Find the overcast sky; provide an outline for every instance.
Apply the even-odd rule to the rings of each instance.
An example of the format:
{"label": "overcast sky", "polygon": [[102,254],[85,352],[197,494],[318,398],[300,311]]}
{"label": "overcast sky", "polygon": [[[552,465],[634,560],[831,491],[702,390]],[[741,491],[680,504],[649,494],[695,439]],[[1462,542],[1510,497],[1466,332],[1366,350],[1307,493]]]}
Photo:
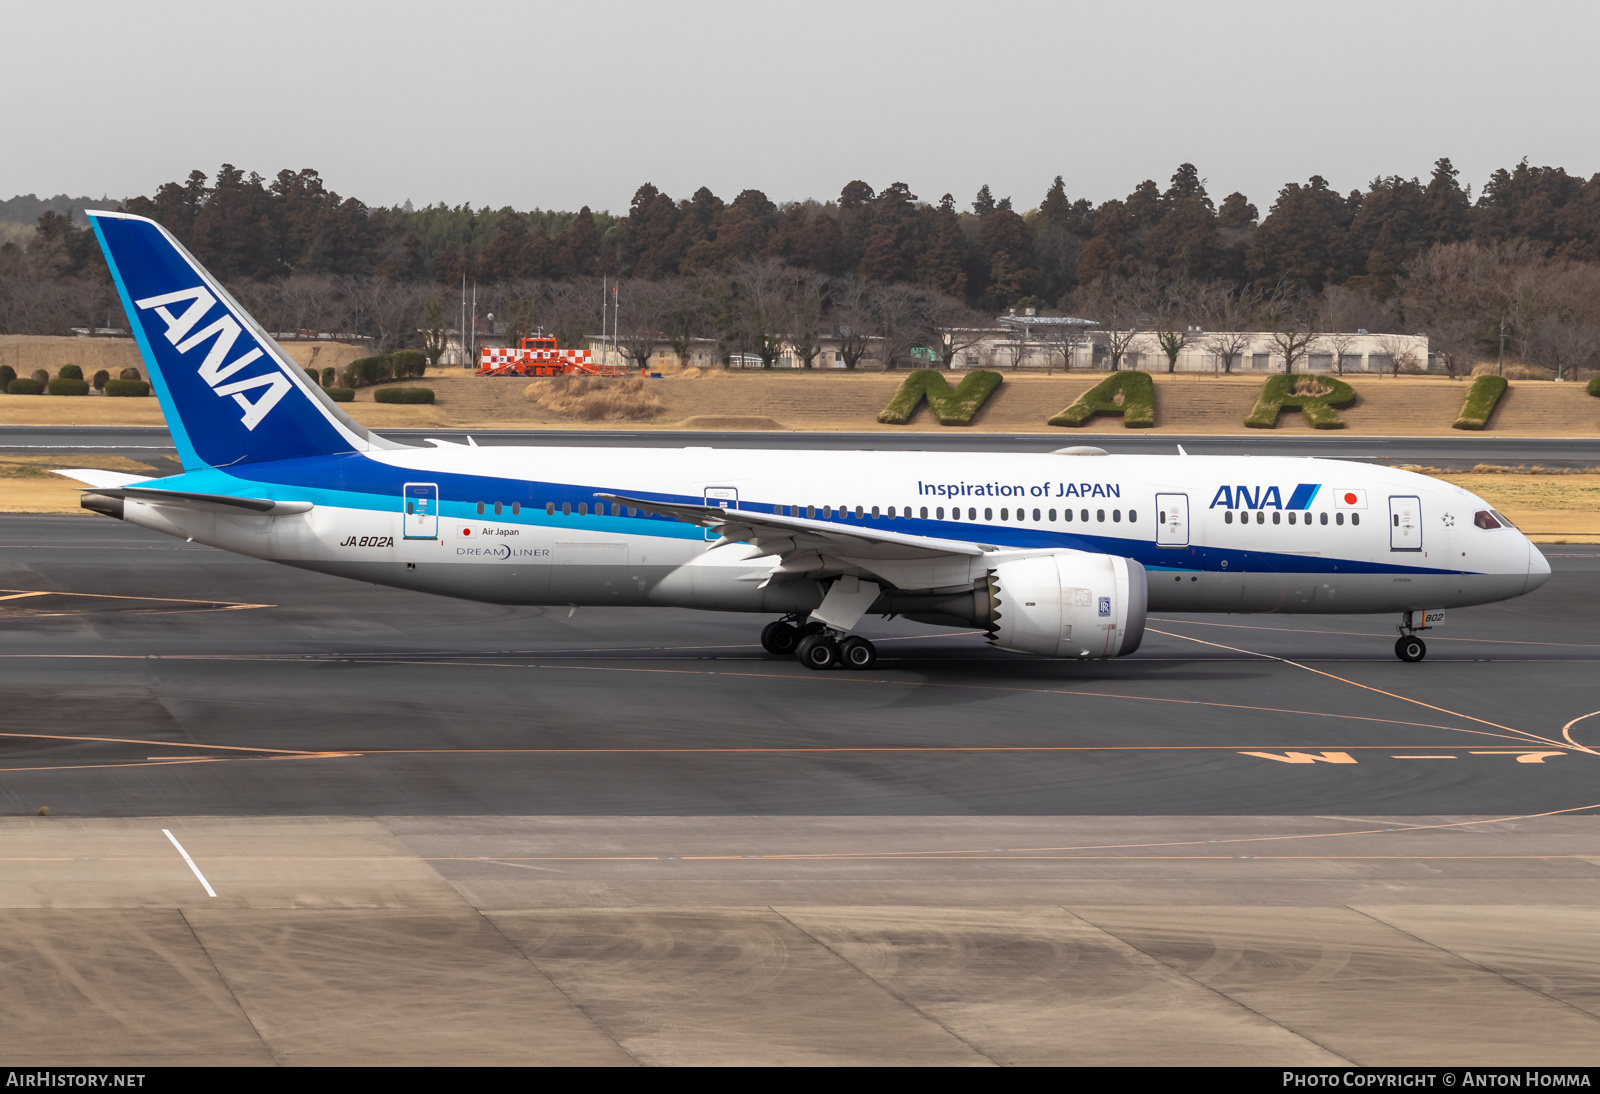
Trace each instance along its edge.
{"label": "overcast sky", "polygon": [[1493,169],[1527,158],[1587,176],[1600,170],[1593,47],[1600,38],[1600,4],[1571,2],[1155,2],[683,3],[338,3],[37,2],[7,5],[0,75],[0,193],[133,195],[224,161],[270,176],[282,167],[319,169],[330,188],[373,204],[432,203],[622,211],[645,180],[678,198],[705,184],[726,199],[752,186],[776,201],[833,197],[854,177],[879,188],[903,180],[925,201],[951,191],[964,207],[982,183],[1029,209],[1061,173],[1069,195],[1103,201],[1193,161],[1215,198],[1242,189],[1265,212],[1282,184],[1318,173],[1345,191],[1384,173],[1426,177],[1436,157],[1450,156],[1476,190]]}

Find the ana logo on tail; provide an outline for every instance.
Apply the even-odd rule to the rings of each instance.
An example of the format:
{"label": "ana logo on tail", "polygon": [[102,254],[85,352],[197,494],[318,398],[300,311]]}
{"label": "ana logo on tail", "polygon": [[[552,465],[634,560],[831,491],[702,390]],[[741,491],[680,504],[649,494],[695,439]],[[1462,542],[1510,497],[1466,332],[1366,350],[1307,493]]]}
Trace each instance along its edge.
{"label": "ana logo on tail", "polygon": [[[218,302],[205,287],[198,286],[135,301],[141,311],[153,310],[166,324],[166,337],[180,353],[187,354],[208,339],[214,339],[197,372],[219,397],[230,395],[243,410],[242,424],[251,432],[290,390],[290,381],[279,370],[241,380],[224,382],[264,355],[262,349],[255,345],[229,363],[226,359],[243,333],[240,323],[225,311],[213,322],[198,331],[194,330]],[[258,388],[267,389],[252,402],[244,393]],[[169,306],[188,302],[180,314],[174,315]]]}

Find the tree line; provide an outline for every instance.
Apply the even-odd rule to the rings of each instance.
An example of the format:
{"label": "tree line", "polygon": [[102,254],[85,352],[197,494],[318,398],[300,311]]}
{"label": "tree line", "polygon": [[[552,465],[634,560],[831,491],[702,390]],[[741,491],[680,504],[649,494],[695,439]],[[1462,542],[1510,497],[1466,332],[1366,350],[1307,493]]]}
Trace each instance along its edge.
{"label": "tree line", "polygon": [[[454,319],[461,281],[478,284],[481,308],[517,325],[588,334],[599,328],[599,278],[623,278],[623,295],[664,338],[679,326],[725,350],[757,353],[780,331],[789,339],[813,322],[830,334],[871,329],[870,356],[895,361],[902,312],[919,314],[909,326],[960,325],[1008,308],[1074,313],[1114,328],[1170,329],[1175,339],[1192,327],[1296,327],[1302,336],[1358,327],[1428,332],[1451,364],[1498,352],[1503,328],[1512,358],[1562,368],[1590,363],[1596,350],[1595,271],[1600,261],[1600,176],[1587,180],[1526,162],[1495,172],[1476,198],[1445,158],[1426,181],[1391,176],[1342,195],[1319,177],[1283,186],[1265,216],[1240,192],[1214,202],[1194,165],[1181,164],[1164,188],[1148,179],[1126,197],[1096,204],[1069,196],[1059,176],[1035,206],[1022,212],[984,186],[965,209],[950,195],[925,203],[900,182],[878,191],[857,179],[832,200],[777,204],[755,189],[725,201],[705,188],[678,200],[646,183],[623,215],[444,206],[374,208],[328,190],[316,170],[282,171],[270,180],[225,164],[211,180],[200,170],[121,207],[159,220],[274,330],[349,331],[385,350],[422,345],[423,331]],[[0,246],[0,332],[61,333],[71,326],[118,325],[117,307],[91,234],[47,210],[26,246]]]}

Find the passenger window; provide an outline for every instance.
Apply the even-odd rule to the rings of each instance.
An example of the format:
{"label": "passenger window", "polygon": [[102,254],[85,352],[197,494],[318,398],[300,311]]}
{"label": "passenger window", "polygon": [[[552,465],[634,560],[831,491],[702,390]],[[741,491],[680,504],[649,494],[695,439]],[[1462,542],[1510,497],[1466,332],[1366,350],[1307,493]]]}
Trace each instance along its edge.
{"label": "passenger window", "polygon": [[1121,522],[1121,512],[1119,508],[1112,511],[1112,516],[1113,522]]}
{"label": "passenger window", "polygon": [[1256,511],[1256,523],[1260,525],[1265,523],[1265,515],[1264,511]]}
{"label": "passenger window", "polygon": [[1327,512],[1324,512],[1320,514],[1319,520],[1320,524],[1326,526],[1329,520]]}
{"label": "passenger window", "polygon": [[814,506],[806,506],[806,516],[810,519],[815,519],[816,515],[816,510]]}
{"label": "passenger window", "polygon": [[1342,512],[1335,515],[1335,524],[1342,526],[1344,522],[1344,515]]}
{"label": "passenger window", "polygon": [[521,509],[520,502],[512,502],[512,511],[513,515],[520,515]]}
{"label": "passenger window", "polygon": [[1293,526],[1296,522],[1296,512],[1290,511],[1287,516],[1288,523]]}
{"label": "passenger window", "polygon": [[1074,518],[1074,511],[1067,509],[1063,511],[1063,518],[1065,522],[1072,522]]}
{"label": "passenger window", "polygon": [[896,516],[896,507],[890,506],[887,510],[887,518],[893,520]]}
{"label": "passenger window", "polygon": [[1048,520],[1051,522],[1055,522],[1057,518],[1057,511],[1051,508],[1048,512]]}
{"label": "passenger window", "polygon": [[859,505],[855,507],[855,515],[857,519],[861,519],[864,515],[863,507]]}
{"label": "passenger window", "polygon": [[562,511],[563,515],[571,515],[572,511],[572,506],[570,502],[562,503]]}
{"label": "passenger window", "polygon": [[1097,521],[1101,522],[1105,522],[1105,510],[1096,510],[1096,515]]}
{"label": "passenger window", "polygon": [[1000,512],[1001,521],[1009,520],[1009,512],[1008,508],[1002,508]]}
{"label": "passenger window", "polygon": [[993,512],[991,508],[986,507],[984,511],[984,520],[989,521],[993,519]]}
{"label": "passenger window", "polygon": [[502,515],[503,510],[503,506],[501,502],[498,501],[494,503],[494,515]]}
{"label": "passenger window", "polygon": [[961,509],[952,507],[951,514],[952,519],[957,521],[961,520]]}
{"label": "passenger window", "polygon": [[553,515],[554,513],[555,506],[553,502],[547,502],[545,508],[547,515]]}
{"label": "passenger window", "polygon": [[824,506],[822,510],[823,519],[832,519],[832,506]]}
{"label": "passenger window", "polygon": [[587,503],[578,503],[578,514],[581,516],[587,515]]}
{"label": "passenger window", "polygon": [[1041,511],[1038,509],[1033,509],[1033,520],[1036,524],[1041,521]]}
{"label": "passenger window", "polygon": [[414,502],[408,500],[407,504],[406,511],[408,515],[414,515]]}
{"label": "passenger window", "polygon": [[1352,525],[1359,525],[1360,517],[1358,513],[1351,513],[1351,521]]}
{"label": "passenger window", "polygon": [[[1225,524],[1232,524],[1234,519],[1234,515],[1232,510],[1225,510]],[[1163,515],[1162,523],[1165,523],[1165,519]]]}
{"label": "passenger window", "polygon": [[1276,525],[1281,523],[1281,512],[1276,510],[1275,510],[1272,517],[1272,522]]}
{"label": "passenger window", "polygon": [[[924,519],[928,518],[928,507],[921,507],[920,512],[920,518]],[[942,507],[939,511],[939,515],[942,519],[943,513]]]}
{"label": "passenger window", "polygon": [[1478,511],[1474,517],[1474,524],[1479,528],[1489,530],[1500,528],[1501,526],[1490,511]]}
{"label": "passenger window", "polygon": [[1089,519],[1089,511],[1083,508],[1080,512],[1080,518],[1083,522],[1087,522]]}
{"label": "passenger window", "polygon": [[479,501],[476,506],[476,511],[478,515],[484,515],[485,511],[485,503]]}
{"label": "passenger window", "polygon": [[977,511],[975,507],[969,507],[967,511],[967,519],[974,522],[977,518]]}
{"label": "passenger window", "polygon": [[628,507],[625,514],[629,517],[638,517],[638,510],[632,507]]}
{"label": "passenger window", "polygon": [[1130,510],[1128,516],[1128,521],[1131,523],[1135,523],[1137,520],[1137,516],[1136,511]]}
{"label": "passenger window", "polygon": [[872,516],[874,519],[878,519],[880,515],[879,506],[872,506]]}

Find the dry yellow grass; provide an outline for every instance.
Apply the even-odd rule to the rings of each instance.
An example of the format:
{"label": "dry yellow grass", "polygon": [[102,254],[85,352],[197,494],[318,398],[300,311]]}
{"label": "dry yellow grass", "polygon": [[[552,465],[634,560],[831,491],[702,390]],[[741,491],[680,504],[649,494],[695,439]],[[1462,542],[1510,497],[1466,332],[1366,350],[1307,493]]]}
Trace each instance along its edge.
{"label": "dry yellow grass", "polygon": [[94,468],[144,475],[155,474],[155,467],[123,457],[107,454],[27,455],[0,455],[0,513],[85,513],[79,504],[83,484],[51,472],[49,468]]}
{"label": "dry yellow grass", "polygon": [[1414,469],[1469,490],[1511,519],[1522,531],[1537,542],[1593,542],[1600,539],[1600,472],[1519,472],[1510,468],[1461,473],[1426,468]]}
{"label": "dry yellow grass", "polygon": [[646,381],[640,378],[615,378],[572,376],[557,376],[537,379],[525,387],[523,394],[526,400],[560,417],[583,421],[617,422],[646,420],[657,416],[664,406],[655,389],[646,387]]}

